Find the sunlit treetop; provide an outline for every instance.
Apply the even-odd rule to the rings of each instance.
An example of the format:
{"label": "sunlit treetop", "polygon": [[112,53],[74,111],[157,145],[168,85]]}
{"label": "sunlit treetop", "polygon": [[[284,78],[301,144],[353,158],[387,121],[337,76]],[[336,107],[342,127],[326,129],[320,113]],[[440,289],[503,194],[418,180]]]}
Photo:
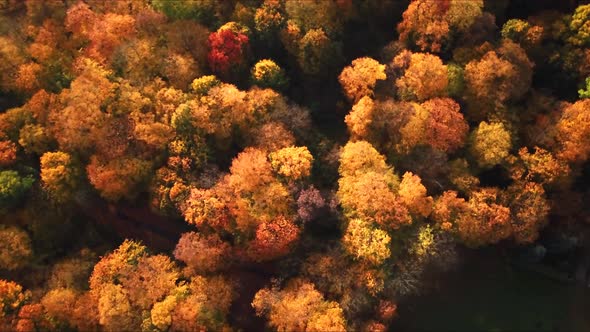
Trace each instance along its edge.
{"label": "sunlit treetop", "polygon": [[253,300],[252,304],[258,316],[267,316],[269,321],[269,325],[280,331],[298,330],[305,331],[346,331],[346,321],[342,310],[337,302],[325,300],[323,295],[317,290],[313,284],[301,279],[297,279],[289,282],[284,289],[270,288],[265,288],[257,292]]}
{"label": "sunlit treetop", "polygon": [[126,240],[114,251],[103,258],[95,267],[92,275],[89,281],[91,291],[95,291],[99,292],[101,287],[116,280],[117,273],[122,272],[120,270],[129,266],[135,266],[139,263],[139,258],[147,255],[147,248],[142,244],[135,241]]}
{"label": "sunlit treetop", "polygon": [[590,127],[590,99],[582,99],[566,107],[557,125],[557,139],[561,146],[560,157],[568,161],[579,162],[587,160],[590,150],[588,143]]}
{"label": "sunlit treetop", "polygon": [[370,126],[373,121],[373,112],[375,105],[374,101],[368,96],[363,96],[357,103],[353,105],[352,109],[349,114],[346,115],[345,120],[352,140],[367,138],[370,136],[371,128]]}
{"label": "sunlit treetop", "polygon": [[484,5],[484,0],[478,0],[467,1],[459,0],[450,0],[449,6],[445,14],[445,18],[449,23],[450,27],[456,29],[461,32],[468,30],[476,21],[482,13]]}
{"label": "sunlit treetop", "polygon": [[538,238],[540,230],[548,224],[549,203],[545,196],[545,191],[542,185],[534,182],[529,182],[517,181],[506,190],[504,197],[505,205],[509,207],[512,215],[511,221],[513,237],[517,243],[532,243]]}
{"label": "sunlit treetop", "polygon": [[543,28],[540,26],[532,25],[527,21],[519,19],[509,19],[503,26],[501,31],[502,37],[510,39],[520,44],[524,47],[528,47],[536,45],[540,42],[543,35]]}
{"label": "sunlit treetop", "polygon": [[288,84],[288,79],[283,69],[280,67],[273,61],[269,59],[261,60],[255,64],[251,71],[251,77],[254,84],[259,86],[262,88],[271,88],[279,91],[285,88]]}
{"label": "sunlit treetop", "polygon": [[448,41],[449,25],[444,16],[446,2],[418,1],[412,1],[404,13],[402,22],[398,24],[397,29],[400,35],[400,40],[408,44],[415,44],[420,50],[434,52],[440,52],[442,45]]}
{"label": "sunlit treetop", "polygon": [[566,40],[576,46],[586,47],[590,45],[590,5],[582,5],[577,7],[569,23],[569,28],[571,36]]}
{"label": "sunlit treetop", "polygon": [[448,98],[435,98],[424,102],[421,106],[429,111],[429,115],[426,126],[425,135],[425,141],[433,147],[442,150],[452,152],[464,145],[469,127],[460,110],[459,104],[452,99]]}
{"label": "sunlit treetop", "polygon": [[582,99],[586,99],[590,98],[590,77],[587,77],[585,81],[584,87],[585,88],[578,90],[579,98]]}
{"label": "sunlit treetop", "polygon": [[230,74],[230,70],[235,70],[245,64],[246,58],[248,56],[249,38],[245,31],[234,25],[226,25],[214,32],[211,33],[208,40],[210,49],[208,56],[209,66],[216,73],[222,75],[226,75]]}
{"label": "sunlit treetop", "polygon": [[130,198],[134,197],[137,193],[139,186],[145,182],[151,171],[151,162],[137,158],[130,157],[120,158],[109,160],[93,155],[86,169],[89,181],[100,193],[103,198],[112,201],[116,201],[125,197]]}
{"label": "sunlit treetop", "polygon": [[384,231],[378,228],[374,227],[368,222],[358,219],[351,219],[348,224],[347,228],[342,240],[345,250],[353,257],[357,259],[365,260],[373,264],[379,265],[385,260],[390,257],[391,253],[389,248],[391,240],[390,236]]}
{"label": "sunlit treetop", "polygon": [[518,44],[506,39],[502,43],[501,47],[494,51],[488,51],[480,60],[472,60],[466,65],[464,74],[466,86],[466,98],[468,105],[467,113],[468,117],[474,120],[484,120],[496,111],[505,108],[508,101],[516,101],[523,97],[529,89],[531,84],[534,64],[528,58],[524,50]]}
{"label": "sunlit treetop", "polygon": [[247,250],[247,254],[253,261],[265,261],[274,259],[285,256],[291,251],[299,237],[300,229],[289,219],[283,216],[278,216],[273,219],[262,223],[257,227],[255,236]]}
{"label": "sunlit treetop", "polygon": [[512,233],[511,217],[509,208],[501,204],[499,192],[498,188],[486,188],[471,192],[469,199],[467,200],[457,197],[457,193],[453,191],[447,191],[436,200],[433,212],[433,218],[440,224],[443,229],[450,231],[457,235],[460,240],[468,246],[475,247],[487,244],[496,243],[501,240],[507,239]]}
{"label": "sunlit treetop", "polygon": [[466,244],[475,246],[487,243],[494,243],[507,238],[511,235],[510,210],[501,204],[498,190],[494,188],[486,188],[478,191],[472,192],[468,201],[469,211],[457,220],[458,232],[459,236]]}
{"label": "sunlit treetop", "polygon": [[205,95],[209,92],[210,89],[221,84],[221,82],[213,75],[207,75],[194,79],[190,86],[192,91],[196,94],[200,96]]}
{"label": "sunlit treetop", "polygon": [[134,17],[130,15],[123,15],[109,12],[102,14],[94,12],[85,2],[80,2],[68,9],[65,25],[67,30],[73,33],[74,37],[78,40],[80,44],[85,45],[84,52],[87,56],[101,63],[107,63],[117,47],[134,36],[137,32]]}
{"label": "sunlit treetop", "polygon": [[23,290],[22,286],[14,282],[0,279],[0,317],[3,321],[8,316],[18,312],[21,306],[23,306],[30,297],[30,292]]}
{"label": "sunlit treetop", "polygon": [[402,201],[408,208],[408,209],[413,215],[421,217],[426,217],[431,213],[433,202],[433,198],[427,195],[427,190],[421,182],[420,177],[410,172],[407,172],[403,175],[398,193]]}
{"label": "sunlit treetop", "polygon": [[276,38],[278,33],[285,23],[284,2],[277,0],[265,0],[261,6],[257,8],[254,16],[255,28],[262,38],[270,41],[272,38]]}
{"label": "sunlit treetop", "polygon": [[343,148],[341,152],[337,195],[344,213],[349,218],[358,218],[372,227],[370,223],[376,223],[387,229],[396,229],[404,225],[411,224],[412,220],[409,214],[408,208],[397,194],[399,187],[399,178],[393,173],[393,169],[386,164],[383,156],[365,141],[348,142]]}
{"label": "sunlit treetop", "polygon": [[306,147],[287,147],[274,152],[269,155],[271,165],[276,173],[289,179],[296,180],[310,176],[310,174],[313,158],[311,154]]}
{"label": "sunlit treetop", "polygon": [[263,186],[273,181],[271,165],[268,161],[266,154],[262,151],[257,149],[249,148],[238,155],[232,162],[230,169],[232,176],[230,182],[238,192],[255,190],[258,186]]}
{"label": "sunlit treetop", "polygon": [[219,32],[227,30],[231,31],[237,34],[242,34],[247,36],[251,36],[251,32],[249,28],[243,24],[237,22],[231,21],[230,21],[220,26],[217,31]]}
{"label": "sunlit treetop", "polygon": [[471,26],[482,13],[483,5],[483,0],[466,1],[458,0],[432,1],[424,0],[413,0],[404,13],[402,21],[398,24],[397,29],[400,35],[400,40],[410,47],[415,48],[421,51],[439,53],[451,40],[451,31],[464,32]]}
{"label": "sunlit treetop", "polygon": [[493,123],[481,122],[477,128],[472,132],[470,140],[470,152],[478,164],[482,167],[491,167],[503,161],[509,154],[511,147],[512,147],[511,136],[502,123]]}
{"label": "sunlit treetop", "polygon": [[435,55],[424,53],[412,53],[408,51],[404,51],[394,58],[393,63],[394,67],[398,68],[403,72],[402,76],[396,79],[395,84],[398,90],[398,95],[402,100],[417,101],[423,101],[435,97],[443,97],[447,95],[448,77],[447,67],[443,64],[441,59]]}
{"label": "sunlit treetop", "polygon": [[[270,153],[264,150],[250,147],[241,152],[234,158],[230,167],[230,174],[225,175],[210,189],[191,188],[189,196],[182,202],[180,209],[188,223],[195,224],[199,229],[222,234],[232,234],[241,240],[232,244],[232,255],[247,261],[262,261],[273,260],[286,255],[294,248],[301,230],[296,219],[295,199],[288,190],[286,185],[301,180],[309,174],[313,158],[307,148],[290,146]],[[221,259],[229,253],[228,246],[213,236],[209,237],[202,236],[199,240],[191,236],[182,241],[177,248],[177,253],[184,260],[188,261],[193,269],[203,269],[202,264],[213,265],[216,259]],[[211,257],[206,258],[199,255],[192,257],[189,253],[190,246],[200,246],[208,244],[216,246],[208,249]]]}
{"label": "sunlit treetop", "polygon": [[342,149],[340,157],[340,166],[339,171],[342,176],[357,176],[368,171],[372,171],[380,173],[384,173],[389,171],[389,168],[385,162],[385,158],[369,143],[365,141],[360,141],[356,142],[350,142]]}
{"label": "sunlit treetop", "polygon": [[[583,184],[590,151],[590,5],[580,5],[569,14],[530,4],[531,16],[517,18],[509,0],[486,1],[480,0],[357,1],[353,0],[119,0],[0,0],[0,276],[0,331],[227,331],[246,328],[253,318],[242,314],[244,294],[249,293],[256,314],[277,331],[388,331],[400,299],[423,288],[425,270],[449,266],[456,246],[535,246],[545,228],[567,234],[582,228],[588,212]],[[144,241],[165,253],[151,253]]]}
{"label": "sunlit treetop", "polygon": [[533,148],[533,154],[525,146],[518,151],[519,156],[523,162],[526,169],[520,177],[524,176],[526,180],[549,185],[557,183],[566,179],[571,170],[565,161],[557,158],[549,151],[538,147]]}
{"label": "sunlit treetop", "polygon": [[43,187],[51,198],[58,202],[63,203],[74,197],[74,192],[80,180],[80,171],[76,166],[75,161],[70,154],[62,152],[47,152],[41,156],[40,160],[41,170],[41,179]]}

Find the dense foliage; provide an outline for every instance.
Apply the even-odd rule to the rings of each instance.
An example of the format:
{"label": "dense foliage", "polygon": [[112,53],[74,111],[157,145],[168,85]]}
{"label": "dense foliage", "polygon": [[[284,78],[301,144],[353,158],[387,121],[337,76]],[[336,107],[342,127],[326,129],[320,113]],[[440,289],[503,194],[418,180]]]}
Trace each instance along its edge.
{"label": "dense foliage", "polygon": [[538,8],[520,18],[508,17],[507,1],[483,0],[400,1],[322,0],[118,0],[9,0],[0,2],[0,331],[223,331],[267,328],[280,331],[386,331],[397,314],[397,304],[428,286],[423,276],[428,269],[447,269],[458,261],[458,249],[486,247],[513,248],[535,244],[546,229],[569,235],[585,232],[590,221],[588,180],[590,149],[590,4],[569,8],[569,12]]}

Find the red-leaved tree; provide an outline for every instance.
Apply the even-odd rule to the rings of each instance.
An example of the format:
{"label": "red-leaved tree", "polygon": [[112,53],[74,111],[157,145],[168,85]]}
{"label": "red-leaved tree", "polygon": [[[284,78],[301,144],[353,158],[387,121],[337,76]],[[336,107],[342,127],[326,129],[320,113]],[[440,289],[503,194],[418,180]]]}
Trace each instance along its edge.
{"label": "red-leaved tree", "polygon": [[241,66],[244,62],[244,56],[248,45],[249,39],[245,34],[233,31],[229,29],[224,29],[211,33],[208,39],[210,50],[208,56],[209,65],[213,71],[222,75],[227,74],[232,67]]}

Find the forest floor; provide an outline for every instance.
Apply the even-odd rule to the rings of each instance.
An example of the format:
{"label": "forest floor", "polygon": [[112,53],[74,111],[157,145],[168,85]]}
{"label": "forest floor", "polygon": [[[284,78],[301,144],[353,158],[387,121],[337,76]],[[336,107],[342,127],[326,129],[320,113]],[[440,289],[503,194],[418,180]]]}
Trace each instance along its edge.
{"label": "forest floor", "polygon": [[590,317],[586,312],[590,304],[590,289],[571,283],[560,282],[546,277],[540,274],[512,267],[497,252],[481,250],[473,250],[463,253],[462,264],[450,272],[429,276],[429,282],[435,285],[434,289],[425,294],[409,298],[398,306],[399,316],[392,326],[392,331],[453,331],[457,332],[468,331],[549,331],[579,332],[590,331]]}

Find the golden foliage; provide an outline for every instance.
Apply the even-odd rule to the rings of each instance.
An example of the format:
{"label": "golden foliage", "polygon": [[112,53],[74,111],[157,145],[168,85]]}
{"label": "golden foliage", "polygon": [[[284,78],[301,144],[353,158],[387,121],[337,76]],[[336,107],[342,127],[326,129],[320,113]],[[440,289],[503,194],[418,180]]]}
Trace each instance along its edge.
{"label": "golden foliage", "polygon": [[410,212],[414,215],[422,217],[427,217],[431,212],[433,204],[433,198],[427,195],[427,189],[422,185],[420,177],[410,172],[406,172],[403,176],[400,185],[398,193],[402,201],[408,208]]}
{"label": "golden foliage", "polygon": [[291,280],[283,290],[265,288],[257,292],[251,305],[256,309],[257,316],[267,315],[269,319],[269,325],[279,331],[328,331],[332,332],[341,331],[346,331],[346,322],[342,310],[336,302],[326,301],[320,292],[316,290],[313,284],[300,279]]}
{"label": "golden foliage", "polygon": [[14,282],[0,279],[0,319],[4,320],[8,316],[18,312],[21,306],[23,306],[30,296],[30,293],[23,290],[22,286]]}
{"label": "golden foliage", "polygon": [[582,99],[565,108],[557,125],[557,139],[561,146],[559,157],[571,162],[582,162],[588,159],[590,152],[590,99]]}
{"label": "golden foliage", "polygon": [[[402,76],[395,81],[395,84],[398,89],[398,94],[402,100],[407,100],[424,101],[431,98],[446,96],[448,83],[448,73],[446,65],[444,65],[441,59],[435,55],[424,53],[410,53],[409,63]],[[403,52],[392,61],[397,66],[401,63],[405,62],[404,58],[409,55]]]}
{"label": "golden foliage", "polygon": [[340,155],[340,163],[339,172],[342,178],[350,176],[352,177],[360,175],[370,170],[380,173],[385,173],[390,170],[385,162],[385,158],[369,143],[365,141],[359,141],[355,142],[348,142],[343,148]]}
{"label": "golden foliage", "polygon": [[348,142],[342,150],[340,160],[340,178],[338,182],[339,186],[337,194],[341,205],[346,215],[350,218],[360,218],[364,220],[375,222],[387,228],[396,228],[412,222],[407,209],[396,194],[399,186],[399,180],[391,168],[387,166],[383,157],[366,141]]}
{"label": "golden foliage", "polygon": [[351,65],[344,68],[338,79],[348,99],[355,103],[365,96],[372,97],[373,95],[373,91],[378,80],[386,80],[385,66],[373,59],[368,57],[364,57],[353,60]]}
{"label": "golden foliage", "polygon": [[507,189],[503,197],[506,206],[510,207],[512,218],[511,220],[513,237],[517,243],[532,243],[538,238],[540,230],[548,223],[549,205],[545,197],[545,192],[542,185],[532,182],[517,181]]}
{"label": "golden foliage", "polygon": [[252,148],[248,148],[242,152],[233,160],[230,168],[231,176],[229,180],[230,185],[235,189],[238,194],[252,192],[256,191],[274,181],[274,178],[272,174],[272,167],[264,151]]}
{"label": "golden foliage", "polygon": [[408,120],[400,130],[401,140],[397,147],[397,150],[403,153],[407,153],[411,151],[412,148],[424,142],[428,122],[429,114],[428,110],[420,105],[412,102],[411,105],[414,112],[410,115]]}
{"label": "golden foliage", "polygon": [[355,140],[365,139],[369,137],[370,133],[370,126],[373,120],[372,117],[373,117],[374,103],[372,99],[367,96],[363,96],[352,108],[351,112],[345,116],[345,120],[352,139]]}
{"label": "golden foliage", "polygon": [[486,188],[472,192],[467,202],[457,197],[455,192],[446,192],[437,202],[434,215],[436,220],[441,223],[442,229],[448,229],[452,228],[463,242],[470,246],[478,246],[495,243],[508,238],[512,235],[512,229],[510,209],[508,207],[501,205],[498,189],[492,188]]}
{"label": "golden foliage", "polygon": [[49,195],[53,199],[58,202],[65,202],[72,198],[73,195],[78,183],[79,172],[71,155],[67,153],[57,151],[59,152],[48,152],[42,155],[40,159],[41,169],[41,179],[43,188]]}
{"label": "golden foliage", "polygon": [[528,172],[526,174],[526,180],[539,182],[545,184],[551,184],[555,183],[559,180],[564,179],[569,175],[571,171],[569,166],[562,160],[555,158],[552,153],[542,148],[536,147],[534,148],[534,152],[531,154],[527,148],[525,146],[519,150],[519,156],[522,160]]}
{"label": "golden foliage", "polygon": [[49,316],[63,322],[69,322],[74,311],[78,295],[74,290],[66,288],[61,288],[52,290],[45,294],[41,301],[41,303]]}
{"label": "golden foliage", "polygon": [[137,189],[140,184],[145,181],[151,169],[151,162],[131,157],[109,160],[107,161],[95,155],[90,158],[90,163],[86,167],[88,178],[93,186],[100,192],[101,196],[110,201],[116,201],[125,197],[132,197],[137,194]]}
{"label": "golden foliage", "polygon": [[226,226],[226,217],[224,210],[226,207],[224,200],[216,195],[216,193],[212,190],[206,190],[195,188],[193,188],[188,196],[187,201],[183,210],[183,214],[187,222],[194,224],[198,227],[208,225],[215,228]]}
{"label": "golden foliage", "polygon": [[493,123],[481,122],[477,128],[472,132],[470,140],[470,153],[481,167],[490,167],[500,163],[508,157],[511,147],[512,147],[511,136],[502,123]]}
{"label": "golden foliage", "polygon": [[126,291],[130,302],[135,306],[139,307],[145,310],[151,307],[154,303],[164,299],[169,292],[176,287],[176,282],[180,275],[177,266],[167,255],[161,255],[143,256],[138,258],[137,266],[129,273],[123,274],[119,277],[120,282]]}
{"label": "golden foliage", "polygon": [[479,121],[486,119],[491,113],[503,109],[507,101],[519,99],[527,92],[531,84],[533,63],[528,58],[524,50],[519,46],[509,40],[504,40],[501,47],[495,51],[491,50],[484,54],[482,58],[470,61],[465,67],[464,75],[466,86],[466,93],[465,97],[468,104],[467,115],[473,119]]}
{"label": "golden foliage", "polygon": [[39,88],[38,75],[42,68],[39,64],[32,62],[21,65],[20,68],[19,66],[17,77],[15,82],[15,86],[21,91],[30,92],[34,91]]}
{"label": "golden foliage", "polygon": [[118,331],[134,329],[137,325],[137,318],[133,312],[127,293],[121,285],[107,284],[100,292],[98,303],[99,323],[103,326],[106,331]]}
{"label": "golden foliage", "polygon": [[421,51],[440,52],[442,47],[448,40],[449,28],[449,23],[443,18],[444,6],[442,2],[423,0],[417,0],[411,2],[407,9],[403,14],[403,20],[397,26],[400,41],[408,44],[412,41]]}
{"label": "golden foliage", "polygon": [[408,210],[393,190],[398,184],[398,179],[391,173],[381,174],[371,171],[369,171],[363,174],[353,177],[341,177],[339,181],[339,188],[337,194],[341,205],[346,215],[350,217],[359,218],[378,223],[384,227],[395,229],[412,222]]}
{"label": "golden foliage", "polygon": [[313,158],[307,147],[287,147],[271,153],[269,156],[272,168],[278,174],[292,180],[299,180],[310,175]]}
{"label": "golden foliage", "polygon": [[350,220],[342,241],[344,247],[349,254],[358,259],[366,260],[371,263],[377,265],[383,263],[391,254],[389,246],[391,241],[391,239],[387,233],[380,229],[372,227],[369,223],[360,219],[352,219]]}
{"label": "golden foliage", "polygon": [[176,308],[177,304],[177,300],[176,296],[169,295],[163,300],[154,304],[153,308],[151,309],[150,316],[152,322],[154,326],[161,330],[167,330],[172,323],[172,311]]}

